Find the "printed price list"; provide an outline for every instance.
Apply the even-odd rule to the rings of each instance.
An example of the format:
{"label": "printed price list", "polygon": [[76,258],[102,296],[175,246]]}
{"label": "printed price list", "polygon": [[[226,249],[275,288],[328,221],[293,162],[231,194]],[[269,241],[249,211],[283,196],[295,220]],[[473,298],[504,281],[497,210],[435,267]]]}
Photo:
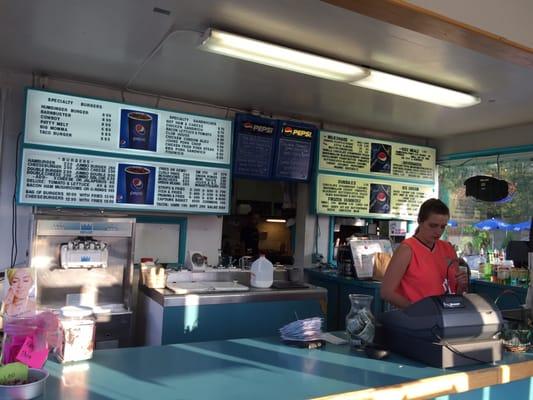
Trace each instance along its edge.
{"label": "printed price list", "polygon": [[58,203],[76,205],[84,204],[103,205],[113,203],[115,190],[114,183],[116,168],[112,165],[103,165],[93,160],[89,160],[82,157],[61,155],[55,158],[46,158],[36,157],[26,154],[25,160],[23,196],[27,201]]}
{"label": "printed price list", "polygon": [[229,135],[230,125],[228,121],[220,121],[179,114],[169,114],[165,120],[164,137],[164,152],[175,156],[179,158],[218,162],[222,163],[227,161],[227,151],[226,147],[228,144],[226,138]]}
{"label": "printed price list", "polygon": [[220,212],[226,212],[227,208],[229,185],[229,172],[221,169],[200,169],[192,167],[159,167],[157,180],[158,192],[156,204],[159,207],[168,207],[183,210],[188,210]]}
{"label": "printed price list", "polygon": [[392,170],[394,176],[399,176],[407,178],[431,180],[434,180],[435,162],[435,151],[432,149],[417,148],[405,146],[394,148]]}
{"label": "printed price list", "polygon": [[356,173],[359,172],[368,172],[370,163],[370,143],[343,135],[324,133],[320,139],[320,153],[319,160],[321,169],[326,169]]}

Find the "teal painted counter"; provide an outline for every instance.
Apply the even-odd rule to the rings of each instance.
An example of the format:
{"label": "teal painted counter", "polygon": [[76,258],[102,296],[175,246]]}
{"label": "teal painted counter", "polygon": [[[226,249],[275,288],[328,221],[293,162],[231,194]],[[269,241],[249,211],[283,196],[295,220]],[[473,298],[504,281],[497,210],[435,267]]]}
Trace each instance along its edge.
{"label": "teal painted counter", "polygon": [[[433,368],[395,355],[381,361],[366,358],[362,353],[351,351],[348,346],[327,345],[323,350],[298,349],[281,344],[278,338],[261,338],[257,339],[239,339],[148,347],[127,348],[95,351],[93,360],[64,366],[51,361],[47,361],[46,368],[51,374],[46,384],[45,400],[136,400],[217,399],[224,400],[255,399],[306,399],[352,391],[370,390],[377,395],[381,386],[398,385],[399,390],[411,390],[411,394],[436,393],[440,396],[447,394],[447,390],[465,390],[481,383],[485,385],[517,379],[515,382],[438,398],[442,400],[465,400],[530,399],[533,388],[530,377],[533,373],[533,354],[506,354],[502,367],[470,367],[467,373]],[[381,399],[403,398],[396,391]],[[432,384],[416,381],[429,378]]]}
{"label": "teal painted counter", "polygon": [[327,323],[327,327],[328,331],[343,330],[345,327],[345,317],[349,312],[351,305],[349,299],[349,294],[365,294],[373,296],[372,309],[374,316],[378,317],[384,311],[384,303],[380,295],[381,282],[369,280],[368,281],[355,279],[351,277],[338,276],[336,270],[318,269],[304,269],[305,273],[308,280],[311,284],[325,288],[328,292]]}
{"label": "teal painted counter", "polygon": [[154,345],[255,337],[276,335],[280,327],[299,318],[324,317],[326,306],[326,291],[322,288],[308,285],[305,289],[278,290],[274,289],[257,289],[253,288],[246,292],[232,292],[212,294],[178,295],[166,289],[150,289],[142,286],[139,294],[137,328],[137,340],[140,345]]}

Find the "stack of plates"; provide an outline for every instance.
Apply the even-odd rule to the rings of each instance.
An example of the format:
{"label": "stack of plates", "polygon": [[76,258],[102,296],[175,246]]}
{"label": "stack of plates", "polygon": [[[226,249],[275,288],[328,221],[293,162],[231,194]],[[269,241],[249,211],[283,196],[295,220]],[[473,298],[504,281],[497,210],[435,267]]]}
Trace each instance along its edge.
{"label": "stack of plates", "polygon": [[294,321],[282,327],[280,330],[282,340],[286,341],[307,342],[318,341],[322,339],[322,334],[321,327],[323,322],[322,318],[315,317],[306,319]]}

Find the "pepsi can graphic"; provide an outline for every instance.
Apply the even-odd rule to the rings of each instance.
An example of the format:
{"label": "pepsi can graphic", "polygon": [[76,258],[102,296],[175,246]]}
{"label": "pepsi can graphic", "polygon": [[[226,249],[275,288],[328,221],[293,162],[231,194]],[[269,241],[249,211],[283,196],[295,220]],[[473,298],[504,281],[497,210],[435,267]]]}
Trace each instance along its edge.
{"label": "pepsi can graphic", "polygon": [[152,129],[152,122],[153,118],[149,114],[140,112],[129,112],[128,115],[128,125],[129,147],[133,149],[147,150],[149,146],[150,141],[150,137]]}
{"label": "pepsi can graphic", "polygon": [[369,212],[379,214],[389,214],[391,208],[390,204],[391,192],[391,186],[384,184],[370,184],[370,201]]}
{"label": "pepsi can graphic", "polygon": [[370,172],[378,172],[391,174],[391,156],[392,146],[387,144],[377,143],[371,143],[371,157]]}
{"label": "pepsi can graphic", "polygon": [[134,204],[146,204],[147,191],[150,177],[150,169],[140,166],[129,166],[124,169],[125,174],[126,196],[126,202]]}

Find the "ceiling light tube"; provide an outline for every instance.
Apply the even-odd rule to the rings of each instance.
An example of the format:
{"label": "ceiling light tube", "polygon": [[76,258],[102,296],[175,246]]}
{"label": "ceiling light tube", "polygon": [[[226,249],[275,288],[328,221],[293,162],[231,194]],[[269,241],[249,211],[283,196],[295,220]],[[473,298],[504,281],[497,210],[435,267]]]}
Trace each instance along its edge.
{"label": "ceiling light tube", "polygon": [[472,106],[481,102],[480,98],[473,95],[407,78],[383,72],[370,69],[370,75],[361,79],[350,83],[353,85],[370,89],[397,95],[453,108],[459,108]]}
{"label": "ceiling light tube", "polygon": [[285,223],[287,222],[286,219],[279,219],[273,218],[269,218],[265,220],[267,221],[265,222],[276,223]]}
{"label": "ceiling light tube", "polygon": [[369,71],[362,67],[288,48],[214,29],[208,29],[203,36],[200,48],[207,51],[266,65],[322,78],[350,83],[368,75]]}

